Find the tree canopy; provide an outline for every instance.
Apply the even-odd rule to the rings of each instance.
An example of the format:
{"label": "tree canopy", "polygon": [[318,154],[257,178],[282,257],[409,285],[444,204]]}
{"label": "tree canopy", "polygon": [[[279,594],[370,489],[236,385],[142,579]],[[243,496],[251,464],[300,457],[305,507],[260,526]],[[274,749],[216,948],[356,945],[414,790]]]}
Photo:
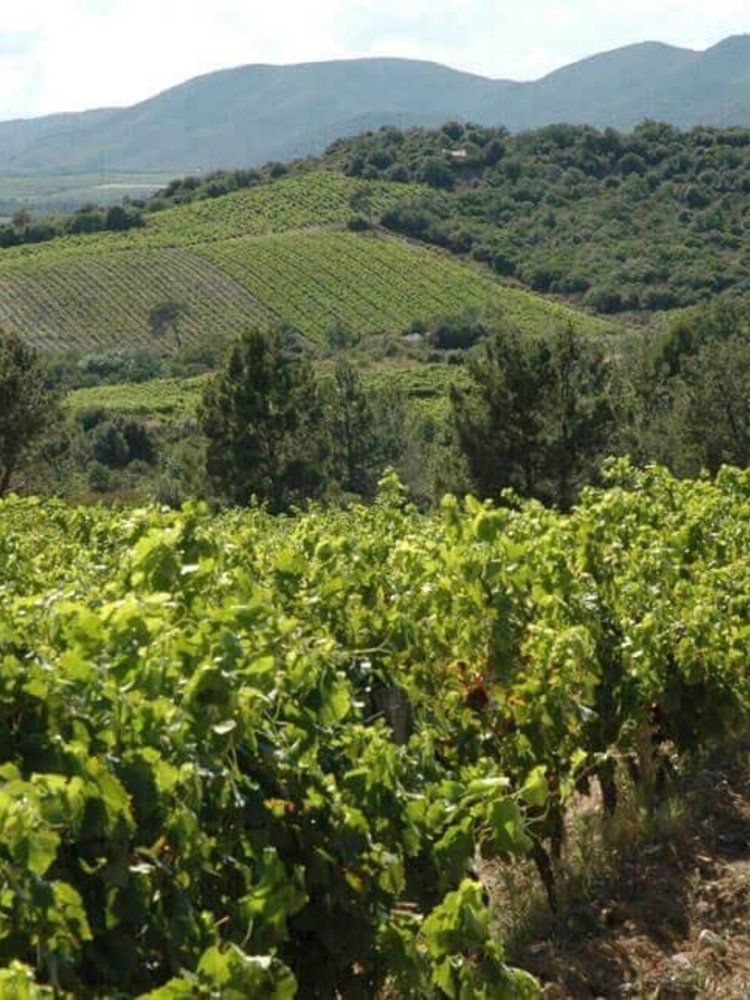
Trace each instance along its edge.
{"label": "tree canopy", "polygon": [[527,335],[514,327],[500,327],[485,344],[483,353],[468,364],[472,384],[468,388],[457,386],[451,392],[453,419],[458,443],[467,463],[473,486],[482,496],[496,496],[503,488],[511,488],[522,495],[568,507],[575,499],[581,485],[595,479],[615,424],[611,395],[611,368],[602,347],[568,326],[547,337]]}
{"label": "tree canopy", "polygon": [[205,391],[199,413],[200,426],[207,439],[206,468],[210,482],[220,496],[235,503],[246,504],[253,496],[276,512],[319,493],[323,486],[326,448],[321,397],[309,358],[295,352],[291,337],[281,328],[262,329],[253,327],[246,330],[233,345],[223,369],[210,381]]}
{"label": "tree canopy", "polygon": [[49,385],[38,354],[15,333],[0,332],[0,496],[10,488],[12,478],[32,449],[46,431],[59,417],[57,392]]}

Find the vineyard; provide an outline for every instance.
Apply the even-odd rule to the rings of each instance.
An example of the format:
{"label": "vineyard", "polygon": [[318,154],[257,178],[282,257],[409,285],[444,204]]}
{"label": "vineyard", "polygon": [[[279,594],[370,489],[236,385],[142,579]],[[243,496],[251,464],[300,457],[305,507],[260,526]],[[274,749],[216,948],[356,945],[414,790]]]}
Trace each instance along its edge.
{"label": "vineyard", "polygon": [[269,311],[313,339],[319,339],[337,323],[361,333],[403,331],[414,318],[427,320],[468,309],[496,305],[508,319],[532,330],[573,319],[588,329],[602,331],[611,329],[606,324],[522,291],[503,287],[480,270],[455,262],[447,254],[435,253],[402,240],[383,236],[321,231],[223,242],[202,247],[196,251],[233,277],[257,298]]}
{"label": "vineyard", "polygon": [[476,857],[532,856],[554,902],[554,861],[575,794],[597,781],[607,810],[616,809],[617,769],[627,764],[646,793],[664,747],[671,767],[746,727],[750,710],[747,643],[750,625],[750,474],[725,468],[715,481],[678,481],[656,467],[639,473],[623,462],[610,466],[608,489],[589,492],[567,517],[532,504],[497,507],[447,497],[436,515],[421,516],[405,502],[399,482],[387,477],[374,507],[274,519],[256,509],[211,516],[205,509],[109,511],[10,498],[0,505],[0,989],[3,996],[146,996],[159,1000],[207,996],[293,997],[372,996],[521,998],[540,996],[531,977],[508,966],[492,933],[486,893],[473,868]]}
{"label": "vineyard", "polygon": [[[148,215],[145,227],[124,232],[72,236],[0,250],[0,327],[18,331],[45,350],[77,349],[83,351],[154,346],[148,320],[150,309],[168,300],[188,307],[180,330],[183,343],[196,343],[205,337],[229,337],[253,320],[281,319],[312,339],[321,339],[333,326],[344,325],[363,333],[382,331],[399,334],[416,319],[429,319],[469,307],[495,305],[511,319],[534,330],[570,320],[591,331],[612,331],[608,324],[532,294],[501,285],[487,270],[455,261],[451,256],[396,238],[348,233],[343,226],[352,213],[348,199],[365,185],[326,171],[290,178]],[[375,214],[399,196],[402,186],[380,182],[366,186]],[[164,341],[162,348],[169,351],[175,344]]]}
{"label": "vineyard", "polygon": [[266,183],[211,199],[177,206],[145,216],[145,226],[122,232],[99,232],[61,237],[49,243],[25,245],[3,249],[0,258],[3,263],[40,257],[51,261],[71,253],[106,254],[131,249],[182,247],[243,236],[260,236],[296,230],[344,225],[353,213],[348,203],[355,192],[365,189],[369,195],[373,214],[377,214],[411,191],[401,185],[383,182],[364,183],[349,179],[328,170]]}
{"label": "vineyard", "polygon": [[312,174],[283,179],[244,191],[233,192],[220,198],[192,203],[163,211],[151,218],[141,237],[153,244],[166,245],[186,245],[199,242],[209,242],[247,235],[261,236],[301,229],[342,225],[351,217],[350,198],[358,191],[366,190],[374,219],[406,193],[401,185],[385,182],[370,183],[353,180],[332,172],[320,171]]}
{"label": "vineyard", "polygon": [[[146,381],[97,386],[78,389],[68,393],[67,406],[72,413],[98,409],[113,413],[180,418],[194,413],[200,401],[207,376],[195,376],[188,378],[159,378]],[[446,411],[449,387],[454,384],[466,384],[468,374],[460,367],[444,365],[409,365],[411,366],[364,369],[361,373],[365,387],[376,390],[395,389],[421,413],[441,420]],[[321,370],[323,378],[330,377],[330,368]]]}
{"label": "vineyard", "polygon": [[149,327],[149,310],[166,300],[175,299],[185,304],[188,311],[181,325],[181,336],[187,344],[207,335],[230,337],[251,319],[267,320],[269,315],[247,291],[206,260],[186,250],[132,250],[114,254],[70,254],[57,258],[33,257],[24,265],[0,265],[0,327],[20,332],[37,346],[50,351],[73,347],[85,351],[119,348],[173,347],[173,342],[156,343]]}

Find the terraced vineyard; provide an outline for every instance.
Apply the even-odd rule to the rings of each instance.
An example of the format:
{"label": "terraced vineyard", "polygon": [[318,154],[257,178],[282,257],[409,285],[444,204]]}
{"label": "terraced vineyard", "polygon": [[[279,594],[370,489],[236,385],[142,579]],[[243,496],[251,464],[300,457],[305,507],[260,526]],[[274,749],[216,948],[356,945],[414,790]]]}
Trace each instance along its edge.
{"label": "terraced vineyard", "polygon": [[147,228],[134,233],[135,238],[148,240],[151,245],[164,245],[172,243],[183,245],[247,235],[267,235],[299,229],[345,224],[351,215],[350,200],[355,192],[364,189],[369,193],[373,217],[377,216],[405,194],[404,186],[396,183],[356,181],[332,172],[322,171],[317,173],[284,179],[246,190],[231,193],[218,199],[200,201],[167,210],[150,218]]}
{"label": "terraced vineyard", "polygon": [[[512,321],[534,330],[569,320],[593,332],[612,329],[609,325],[533,294],[501,285],[487,270],[459,262],[446,253],[377,232],[355,234],[344,229],[351,195],[364,183],[323,172],[279,181],[204,202],[180,206],[149,217],[147,227],[121,234],[109,233],[61,238],[44,244],[20,246],[0,252],[0,326],[18,332],[45,349],[75,348],[84,351],[143,346],[151,341],[149,309],[170,299],[189,307],[180,333],[184,343],[231,335],[253,320],[280,319],[315,341],[340,324],[362,333],[402,333],[415,318],[427,320],[472,307],[496,306]],[[405,185],[378,183],[369,186],[373,213],[407,190]]]}

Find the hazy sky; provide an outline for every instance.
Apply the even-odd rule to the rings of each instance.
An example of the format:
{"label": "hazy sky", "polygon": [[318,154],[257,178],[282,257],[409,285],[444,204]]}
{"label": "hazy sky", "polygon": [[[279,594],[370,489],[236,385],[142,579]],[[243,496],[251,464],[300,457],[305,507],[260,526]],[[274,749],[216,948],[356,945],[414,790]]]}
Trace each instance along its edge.
{"label": "hazy sky", "polygon": [[202,72],[254,62],[283,63],[358,56],[391,55],[429,59],[496,78],[531,79],[588,54],[647,39],[703,49],[732,34],[750,33],[750,0],[561,0],[194,0],[0,0],[0,119],[101,106],[132,103]]}

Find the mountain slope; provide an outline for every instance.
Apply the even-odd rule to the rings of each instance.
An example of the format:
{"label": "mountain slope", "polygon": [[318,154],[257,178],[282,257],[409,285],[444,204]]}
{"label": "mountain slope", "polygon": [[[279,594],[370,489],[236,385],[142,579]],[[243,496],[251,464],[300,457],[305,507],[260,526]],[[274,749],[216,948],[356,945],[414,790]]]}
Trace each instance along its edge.
{"label": "mountain slope", "polygon": [[[0,325],[53,352],[72,347],[81,351],[132,350],[154,344],[148,313],[169,300],[187,307],[178,335],[182,344],[227,338],[252,321],[280,320],[311,341],[323,341],[332,329],[343,326],[361,335],[377,333],[403,334],[415,320],[427,321],[469,309],[490,307],[528,329],[545,329],[569,321],[592,332],[610,330],[609,324],[522,290],[503,285],[485,269],[455,260],[450,255],[380,231],[352,233],[344,225],[351,214],[349,198],[363,184],[330,172],[317,172],[277,181],[201,203],[180,206],[149,217],[145,228],[126,232],[64,237],[45,243],[0,251]],[[412,186],[379,183],[369,185],[375,204],[383,208],[406,195]]]}
{"label": "mountain slope", "polygon": [[333,139],[385,124],[430,126],[454,117],[519,130],[559,121],[629,128],[649,116],[681,126],[750,124],[750,35],[729,38],[702,53],[651,42],[592,56],[530,83],[491,80],[431,63],[402,59],[366,59],[282,66],[256,65],[216,72],[193,79],[132,107],[0,124],[0,174],[109,171],[167,171],[185,173],[219,167],[243,166],[320,152]]}
{"label": "mountain slope", "polygon": [[464,109],[476,107],[494,87],[490,81],[430,63],[392,59],[377,59],[304,64],[289,67],[251,66],[217,72],[196,78],[100,121],[86,113],[72,145],[69,131],[47,131],[22,152],[3,150],[3,128],[0,124],[0,173],[34,171],[43,160],[50,170],[87,171],[104,169],[192,171],[222,166],[239,166],[321,150],[333,138],[364,125],[402,119],[403,124],[435,123],[464,114]]}

